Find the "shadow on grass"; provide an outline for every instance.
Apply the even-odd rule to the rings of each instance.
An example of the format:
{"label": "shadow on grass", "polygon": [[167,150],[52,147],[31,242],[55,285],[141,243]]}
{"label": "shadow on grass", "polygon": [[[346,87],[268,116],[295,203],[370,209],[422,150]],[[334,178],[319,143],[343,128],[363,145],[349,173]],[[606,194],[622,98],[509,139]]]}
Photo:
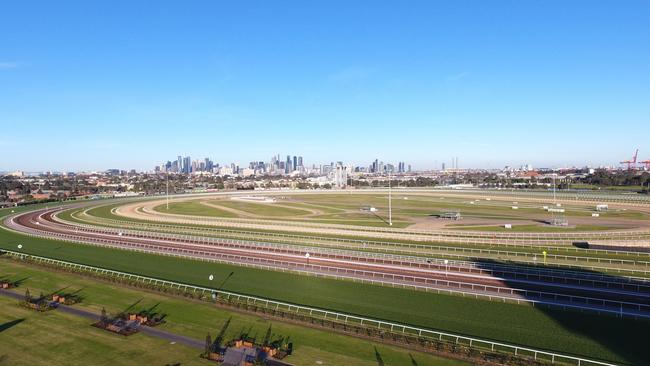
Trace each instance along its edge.
{"label": "shadow on grass", "polygon": [[32,277],[25,277],[18,280],[12,282],[15,287],[18,287],[22,285],[25,281],[31,278]]}
{"label": "shadow on grass", "polygon": [[414,366],[419,366],[417,362],[414,358],[412,354],[409,353],[409,356],[411,361],[411,365]]}
{"label": "shadow on grass", "polygon": [[13,327],[26,320],[23,318],[20,319],[16,319],[2,324],[0,324],[0,333]]}
{"label": "shadow on grass", "polygon": [[382,357],[378,351],[377,347],[375,345],[374,350],[375,356],[377,363],[378,366],[383,366],[385,365],[383,360]]}
{"label": "shadow on grass", "polygon": [[[614,313],[598,313],[591,311],[584,311],[569,308],[565,309],[555,306],[538,304],[534,307],[578,337],[593,340],[629,365],[649,365],[649,360],[646,348],[650,339],[649,332],[650,322],[648,318],[638,317],[620,316]],[[521,272],[527,272],[531,275],[530,280],[549,286],[553,284],[547,276],[538,278],[533,274],[542,269],[560,269],[577,276],[598,276],[602,280],[593,287],[586,284],[581,285],[576,281],[570,281],[566,284],[574,288],[563,288],[556,282],[553,287],[541,287],[516,281],[514,277],[505,273],[494,273],[502,279],[502,287],[559,293],[572,296],[598,298],[613,301],[618,301],[645,304],[650,304],[650,284],[640,281],[602,273],[585,269],[576,269],[556,268],[549,266],[518,264],[514,266]],[[473,260],[480,268],[494,270],[496,266],[507,264],[499,261],[481,258]],[[554,300],[547,297],[540,297],[533,293],[526,293],[521,295],[528,300]],[[609,291],[619,286],[611,284],[607,287],[606,282],[612,282],[621,283],[621,290],[627,293],[613,293]],[[576,356],[591,358],[598,358],[592,355],[576,354]],[[632,306],[620,309],[630,311],[635,310]],[[637,285],[646,287],[637,290]],[[525,279],[521,276],[519,280]]]}

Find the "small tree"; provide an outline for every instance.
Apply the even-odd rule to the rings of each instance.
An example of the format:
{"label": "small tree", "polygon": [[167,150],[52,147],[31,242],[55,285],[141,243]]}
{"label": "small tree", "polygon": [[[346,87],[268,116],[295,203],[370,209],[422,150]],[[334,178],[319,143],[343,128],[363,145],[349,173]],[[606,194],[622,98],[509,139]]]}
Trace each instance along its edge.
{"label": "small tree", "polygon": [[212,340],[210,334],[208,333],[206,337],[205,344],[205,349],[204,354],[206,358],[208,358],[211,351],[212,344]]}
{"label": "small tree", "polygon": [[272,328],[271,323],[268,328],[264,337],[263,344],[265,346],[270,346],[270,344]]}
{"label": "small tree", "polygon": [[105,307],[102,307],[102,309],[100,319],[101,323],[103,323],[104,324],[108,322],[107,311],[106,313]]}

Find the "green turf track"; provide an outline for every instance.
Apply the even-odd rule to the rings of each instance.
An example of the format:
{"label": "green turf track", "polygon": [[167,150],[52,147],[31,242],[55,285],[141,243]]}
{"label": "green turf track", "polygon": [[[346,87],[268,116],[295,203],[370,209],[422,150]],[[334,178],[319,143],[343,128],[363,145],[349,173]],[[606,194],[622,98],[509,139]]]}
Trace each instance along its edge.
{"label": "green turf track", "polygon": [[23,251],[27,253],[197,285],[214,286],[207,278],[212,273],[217,279],[224,278],[231,272],[235,274],[225,284],[224,289],[241,293],[393,321],[550,350],[623,363],[635,364],[644,359],[649,321],[622,320],[612,317],[536,308],[526,305],[504,304],[455,296],[437,295],[415,291],[318,278],[161,256],[27,237],[2,230],[0,234],[0,248],[15,250],[18,244],[23,244]]}
{"label": "green turf track", "polygon": [[166,204],[159,205],[154,207],[154,211],[162,213],[166,213],[186,215],[199,215],[211,217],[217,217],[234,218],[239,216],[231,212],[219,209],[215,207],[205,207],[196,202],[190,202],[182,201],[180,202],[170,202],[168,210]]}
{"label": "green turf track", "polygon": [[[595,257],[617,259],[646,261],[650,260],[648,256],[644,254],[639,255],[627,253],[623,254],[607,253],[595,253],[588,250],[582,250],[571,247],[566,248],[571,250],[549,249],[545,246],[540,246],[536,248],[527,248],[513,246],[509,247],[496,245],[474,244],[446,243],[447,242],[433,243],[408,240],[391,239],[389,242],[438,246],[458,247],[462,247],[482,249],[492,249],[526,253],[533,253],[540,254],[545,247],[549,254],[568,255],[573,255],[587,257]],[[149,223],[149,221],[129,218],[115,215],[111,213],[112,209],[121,205],[121,203],[116,204],[104,205],[98,207],[89,209],[87,214],[100,218],[117,220],[128,222]],[[316,237],[327,238],[338,238],[345,237],[351,239],[377,241],[377,238],[350,235],[346,236],[327,234],[317,234]],[[59,217],[65,220],[76,222],[80,221],[71,216],[72,210],[67,210],[59,213]],[[292,232],[287,232],[273,230],[272,232],[280,234],[299,235],[303,235],[307,236],[314,235],[307,232],[298,233]],[[198,228],[219,228],[219,226],[205,225],[190,225],[184,224],[183,226]],[[269,232],[268,230],[250,229],[244,229],[250,232]],[[642,275],[637,273],[637,276],[645,277]],[[435,257],[441,257],[440,254]],[[233,228],[223,227],[227,229]]]}
{"label": "green turf track", "polygon": [[[373,346],[377,347],[386,366],[412,365],[410,354],[422,366],[469,366],[469,363],[438,357],[388,345],[378,345],[372,341],[355,338],[322,330],[264,319],[260,315],[225,310],[208,303],[98,281],[91,277],[83,277],[61,272],[52,272],[50,268],[23,264],[16,261],[0,260],[0,274],[11,280],[22,280],[15,292],[21,294],[29,287],[32,294],[48,293],[65,287],[68,292],[80,291],[83,301],[74,306],[87,309],[97,314],[104,308],[113,316],[139,301],[132,310],[137,311],[155,306],[155,311],[167,315],[166,320],[159,328],[177,334],[188,336],[198,340],[203,339],[209,333],[214,335],[230,317],[232,322],[225,335],[226,341],[238,338],[239,332],[246,331],[253,336],[263,336],[271,324],[274,334],[288,336],[294,344],[294,353],[285,361],[300,366],[315,366],[319,360],[324,365],[378,366]],[[19,307],[14,300],[0,297],[0,329],[3,322],[27,316],[29,320],[6,332],[0,332],[0,342],[8,347],[0,348],[0,356],[6,356],[3,365],[25,365],[34,366],[58,364],[65,365],[172,365],[178,362],[184,366],[193,365],[217,366],[214,362],[203,361],[198,356],[199,350],[187,348],[141,334],[126,338],[91,327],[86,319],[51,311],[45,315]],[[58,322],[49,327],[43,322],[60,318]],[[39,347],[33,347],[36,339]]]}

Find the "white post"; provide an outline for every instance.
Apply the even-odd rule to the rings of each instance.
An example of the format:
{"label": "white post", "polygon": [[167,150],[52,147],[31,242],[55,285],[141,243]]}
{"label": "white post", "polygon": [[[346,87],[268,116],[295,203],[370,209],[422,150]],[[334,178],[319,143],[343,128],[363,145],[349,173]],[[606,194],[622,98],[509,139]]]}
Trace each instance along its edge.
{"label": "white post", "polygon": [[445,276],[447,279],[448,275],[448,263],[449,263],[447,259],[444,260],[445,268]]}

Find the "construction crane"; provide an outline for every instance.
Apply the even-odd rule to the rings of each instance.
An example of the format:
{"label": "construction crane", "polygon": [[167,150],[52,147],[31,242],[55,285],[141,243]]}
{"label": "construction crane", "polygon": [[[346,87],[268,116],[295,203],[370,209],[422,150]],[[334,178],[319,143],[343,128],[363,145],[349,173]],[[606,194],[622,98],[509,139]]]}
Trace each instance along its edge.
{"label": "construction crane", "polygon": [[638,150],[639,149],[637,149],[632,159],[631,160],[621,161],[620,164],[627,164],[627,169],[630,170],[636,169]]}
{"label": "construction crane", "polygon": [[639,162],[639,164],[643,164],[645,168],[645,170],[650,171],[650,160],[647,160]]}

